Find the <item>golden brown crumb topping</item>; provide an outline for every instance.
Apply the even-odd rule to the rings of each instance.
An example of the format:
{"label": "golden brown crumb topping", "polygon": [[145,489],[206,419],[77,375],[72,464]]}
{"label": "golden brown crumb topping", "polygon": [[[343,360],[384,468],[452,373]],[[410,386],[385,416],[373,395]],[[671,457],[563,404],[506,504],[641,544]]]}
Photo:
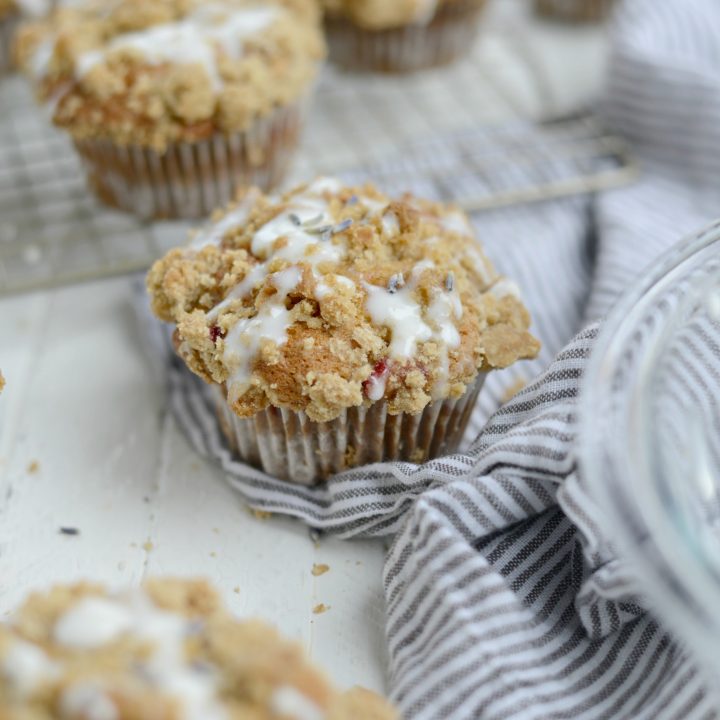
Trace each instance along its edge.
{"label": "golden brown crumb topping", "polygon": [[304,411],[315,421],[330,421],[348,408],[385,399],[390,413],[418,413],[432,400],[460,396],[480,371],[504,367],[521,358],[535,357],[540,344],[528,333],[529,317],[514,284],[498,275],[475,240],[466,217],[455,208],[407,196],[394,201],[369,186],[349,188],[331,179],[319,179],[279,197],[266,197],[252,190],[197,234],[188,247],[173,250],[153,266],[146,280],[154,311],[161,319],[176,324],[176,348],[191,369],[207,381],[224,384],[234,413],[245,418],[270,405]]}
{"label": "golden brown crumb topping", "polygon": [[8,625],[0,625],[0,716],[9,720],[25,718],[83,720],[90,717],[120,720],[216,720],[318,718],[329,720],[391,720],[397,716],[387,703],[372,693],[358,689],[339,694],[321,673],[308,663],[300,646],[281,638],[275,630],[258,620],[237,621],[222,608],[218,596],[202,581],[155,580],[140,590],[120,594],[89,584],[56,587],[47,594],[32,595]]}
{"label": "golden brown crumb topping", "polygon": [[413,24],[426,24],[430,22],[441,5],[452,4],[453,0],[323,0],[326,11],[329,16],[341,16],[350,20],[359,26],[371,30],[383,30]]}
{"label": "golden brown crumb topping", "polygon": [[144,0],[86,0],[82,5],[60,8],[44,20],[23,25],[16,39],[17,62],[36,82],[40,96],[55,103],[54,122],[80,139],[88,137],[108,138],[120,144],[140,144],[162,150],[170,141],[195,141],[218,132],[239,132],[277,107],[292,104],[308,93],[325,51],[319,24],[319,14],[315,0],[158,0],[151,3]]}

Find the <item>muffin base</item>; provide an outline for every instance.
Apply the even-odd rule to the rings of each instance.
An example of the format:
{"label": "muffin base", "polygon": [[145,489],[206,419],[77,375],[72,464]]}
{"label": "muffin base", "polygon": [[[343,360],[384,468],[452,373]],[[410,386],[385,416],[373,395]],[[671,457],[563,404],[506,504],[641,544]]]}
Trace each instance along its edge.
{"label": "muffin base", "polygon": [[471,49],[477,35],[479,17],[487,0],[458,0],[452,3],[441,6],[428,24],[417,24],[385,30],[369,30],[358,26],[348,19],[336,16],[327,17],[326,22],[330,61],[348,70],[394,73],[406,73],[448,64],[467,54]]}
{"label": "muffin base", "polygon": [[255,185],[266,191],[280,183],[288,170],[300,138],[306,102],[274,110],[267,118],[260,118],[246,131],[229,135],[217,133],[209,138],[195,142],[172,143],[164,153],[138,145],[120,146],[107,139],[91,139],[75,140],[75,146],[86,169],[89,184],[96,195],[106,205],[132,213],[144,219],[194,219],[206,217],[215,209],[229,203],[239,188]]}
{"label": "muffin base", "polygon": [[432,403],[419,414],[389,415],[386,403],[350,408],[335,420],[324,423],[312,422],[305,413],[281,408],[269,407],[250,418],[241,418],[234,414],[227,404],[225,391],[221,385],[213,387],[217,415],[221,428],[237,458],[275,477],[302,485],[314,485],[341,471],[375,462],[396,461],[421,462],[455,452],[461,441],[479,392],[486,376],[482,372],[461,397]]}
{"label": "muffin base", "polygon": [[13,12],[0,19],[0,76],[8,73],[13,70],[12,55],[11,51],[12,47],[12,40],[20,18],[18,13]]}
{"label": "muffin base", "polygon": [[537,14],[545,17],[559,19],[567,22],[582,23],[600,22],[608,18],[616,0],[535,0],[535,9]]}

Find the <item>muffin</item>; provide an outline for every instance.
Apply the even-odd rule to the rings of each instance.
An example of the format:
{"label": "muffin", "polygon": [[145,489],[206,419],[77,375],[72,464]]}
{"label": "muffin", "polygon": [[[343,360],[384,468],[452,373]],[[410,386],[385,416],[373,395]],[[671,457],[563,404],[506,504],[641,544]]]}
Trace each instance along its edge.
{"label": "muffin", "polygon": [[535,0],[535,7],[538,14],[545,17],[554,18],[569,22],[599,22],[608,18],[616,0]]}
{"label": "muffin", "polygon": [[83,584],[56,587],[48,593],[32,595],[6,625],[0,625],[0,716],[5,720],[53,720],[60,717],[70,720],[312,720],[392,720],[398,716],[384,700],[360,687],[345,693],[337,692],[320,672],[309,664],[299,646],[282,638],[274,629],[260,621],[235,619],[223,609],[215,592],[203,581],[155,580],[134,591],[111,593],[97,585]]}
{"label": "muffin", "polygon": [[54,124],[69,133],[86,167],[91,188],[103,202],[145,218],[201,218],[233,197],[238,188],[254,185],[270,189],[282,179],[297,145],[305,108],[325,51],[316,0],[166,0],[150,3],[140,0],[86,0],[81,5],[57,9],[47,19],[24,25],[17,35],[16,54],[20,65],[34,78],[40,97],[51,104]]}
{"label": "muffin", "polygon": [[487,371],[536,355],[540,344],[528,333],[529,317],[514,283],[498,275],[473,236],[467,218],[456,208],[407,196],[393,201],[371,186],[346,187],[336,180],[322,178],[275,198],[255,190],[248,192],[194,236],[189,246],[173,250],[153,265],[146,280],[154,313],[161,319],[175,324],[176,351],[189,367],[213,387],[221,426],[238,457],[274,476],[310,485],[346,468],[384,460],[421,461],[455,451]]}
{"label": "muffin", "polygon": [[324,0],[326,15],[326,27],[331,60],[346,69],[353,70],[398,73],[415,71],[445,65],[469,53],[477,34],[478,21],[486,0]]}

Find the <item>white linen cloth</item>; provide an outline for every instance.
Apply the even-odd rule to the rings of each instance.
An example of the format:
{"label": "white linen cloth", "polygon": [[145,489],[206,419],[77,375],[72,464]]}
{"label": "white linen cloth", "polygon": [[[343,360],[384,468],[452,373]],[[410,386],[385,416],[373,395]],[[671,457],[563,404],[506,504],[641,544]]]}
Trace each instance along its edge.
{"label": "white linen cloth", "polygon": [[[222,464],[232,485],[256,508],[298,516],[312,527],[346,537],[396,534],[384,572],[392,697],[407,719],[463,718],[710,718],[718,716],[694,667],[669,634],[645,611],[619,561],[607,552],[607,539],[592,520],[592,503],[578,473],[575,454],[576,404],[584,367],[601,319],[617,297],[661,252],[720,213],[720,4],[712,0],[627,0],[614,20],[608,89],[600,110],[611,129],[627,137],[645,171],[638,184],[593,199],[579,198],[482,214],[474,218],[477,232],[497,266],[521,285],[544,348],[539,359],[490,377],[472,420],[467,452],[416,466],[407,463],[381,464],[345,472],[318,489],[299,487],[274,480],[233,460],[223,440],[204,386],[169,354],[170,399],[177,418],[198,451]],[[512,385],[541,373],[528,387],[489,418]],[[417,175],[404,155],[408,189],[433,193],[433,187],[418,187]],[[372,176],[372,168],[363,168],[352,176]],[[428,147],[424,162],[438,154]]]}

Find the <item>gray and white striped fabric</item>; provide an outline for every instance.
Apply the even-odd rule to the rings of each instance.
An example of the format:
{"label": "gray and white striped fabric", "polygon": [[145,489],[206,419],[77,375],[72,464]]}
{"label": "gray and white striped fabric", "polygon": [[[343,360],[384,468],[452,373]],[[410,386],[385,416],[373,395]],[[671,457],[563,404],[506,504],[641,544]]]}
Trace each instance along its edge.
{"label": "gray and white striped fabric", "polygon": [[[297,516],[314,528],[348,537],[396,534],[385,568],[392,697],[406,718],[421,720],[436,718],[719,718],[691,662],[644,607],[633,580],[614,557],[577,468],[575,453],[577,395],[599,325],[591,324],[571,341],[584,323],[594,323],[606,313],[616,298],[661,252],[720,213],[720,4],[712,0],[627,0],[614,21],[609,85],[602,111],[612,128],[628,137],[647,170],[639,184],[592,200],[577,199],[483,214],[474,219],[479,235],[499,267],[522,286],[544,348],[539,360],[491,377],[473,418],[470,444],[464,453],[425,464],[383,464],[346,472],[317,489],[289,486],[235,462],[224,443],[205,390],[178,362],[169,358],[172,405],[178,420],[199,452],[223,464],[230,482],[255,508]],[[526,389],[497,411],[508,388],[541,373]],[[408,187],[413,188],[412,163],[407,166]]]}

